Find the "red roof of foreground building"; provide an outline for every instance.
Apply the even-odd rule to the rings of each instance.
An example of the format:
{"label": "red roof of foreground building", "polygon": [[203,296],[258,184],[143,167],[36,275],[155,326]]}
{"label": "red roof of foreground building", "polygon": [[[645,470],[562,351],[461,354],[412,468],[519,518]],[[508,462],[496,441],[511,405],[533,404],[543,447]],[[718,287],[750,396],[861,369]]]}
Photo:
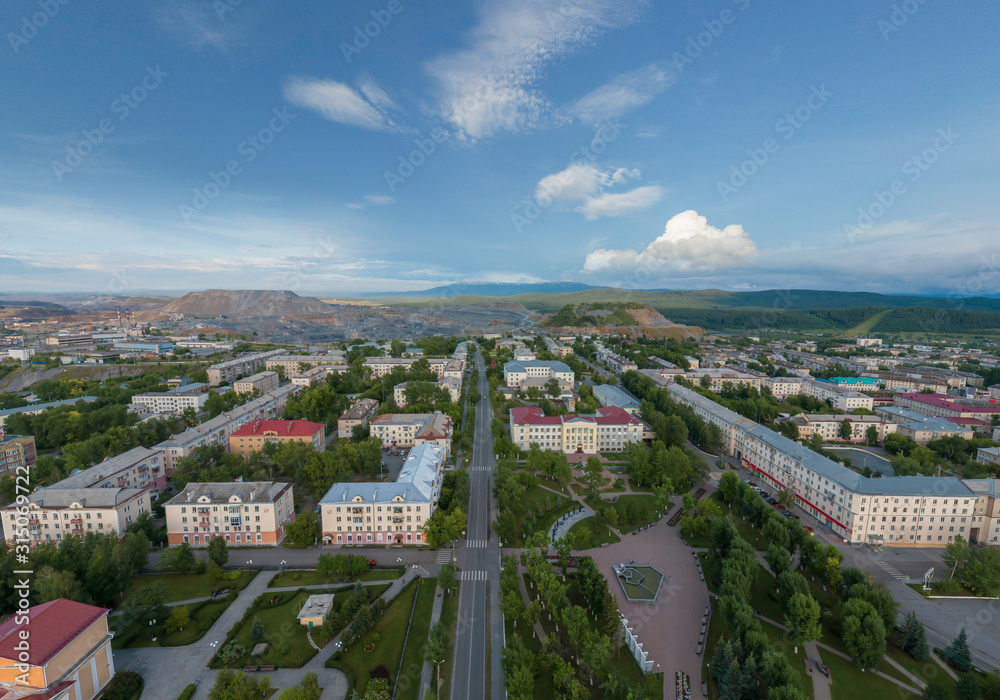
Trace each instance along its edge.
{"label": "red roof of foreground building", "polygon": [[29,658],[27,663],[36,666],[43,666],[97,620],[108,613],[108,609],[88,605],[65,599],[56,600],[32,607],[27,612],[28,621],[26,625],[18,624],[18,618],[25,615],[14,615],[0,625],[0,658],[20,660],[19,651],[14,648],[21,641],[19,632],[23,627],[29,631]]}
{"label": "red roof of foreground building", "polygon": [[231,435],[235,437],[246,436],[260,436],[269,431],[274,431],[280,436],[310,437],[325,429],[325,425],[301,420],[259,420],[245,425]]}

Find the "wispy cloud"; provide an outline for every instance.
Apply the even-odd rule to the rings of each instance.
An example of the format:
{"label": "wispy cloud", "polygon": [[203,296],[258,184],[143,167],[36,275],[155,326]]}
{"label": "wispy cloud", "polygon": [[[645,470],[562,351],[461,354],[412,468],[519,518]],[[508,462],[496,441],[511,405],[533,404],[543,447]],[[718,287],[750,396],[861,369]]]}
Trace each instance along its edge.
{"label": "wispy cloud", "polygon": [[287,81],[284,91],[285,98],[293,104],[315,111],[328,120],[371,130],[398,133],[408,130],[397,123],[391,115],[401,111],[397,103],[370,77],[364,76],[357,82],[357,89],[338,81],[307,78],[292,78]]}
{"label": "wispy cloud", "polygon": [[438,107],[441,117],[451,126],[458,140],[473,141],[506,132],[513,133],[542,126],[553,116],[553,107],[538,87],[547,65],[595,39],[602,32],[629,24],[638,18],[644,3],[639,0],[580,0],[555,7],[529,0],[506,0],[488,5],[482,12],[478,24],[471,32],[465,49],[438,57],[427,64],[425,68],[438,85]]}
{"label": "wispy cloud", "polygon": [[676,75],[654,63],[621,75],[577,100],[567,110],[570,115],[585,122],[596,123],[620,117],[629,112],[648,103],[657,95],[671,87],[676,81]]}
{"label": "wispy cloud", "polygon": [[206,48],[225,49],[242,41],[238,25],[233,22],[223,23],[210,3],[198,4],[183,2],[179,4],[163,6],[153,15],[160,26],[175,38],[186,43],[193,48],[199,50]]}
{"label": "wispy cloud", "polygon": [[349,203],[346,206],[353,209],[364,209],[373,206],[384,206],[395,203],[395,198],[388,195],[366,195],[362,201]]}
{"label": "wispy cloud", "polygon": [[621,192],[606,192],[607,189],[641,177],[639,169],[620,168],[603,171],[594,163],[573,163],[562,171],[546,176],[536,185],[535,200],[541,202],[549,202],[559,205],[578,204],[577,210],[589,220],[612,216],[621,216],[650,207],[661,199],[665,191],[660,186],[644,186]]}

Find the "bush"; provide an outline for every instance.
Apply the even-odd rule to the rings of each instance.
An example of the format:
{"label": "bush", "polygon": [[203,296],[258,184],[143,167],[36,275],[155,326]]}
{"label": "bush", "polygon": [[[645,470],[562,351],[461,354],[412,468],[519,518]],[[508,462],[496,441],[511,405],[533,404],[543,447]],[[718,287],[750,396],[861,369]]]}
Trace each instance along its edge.
{"label": "bush", "polygon": [[962,588],[958,581],[951,579],[943,579],[943,580],[932,582],[932,592],[944,595],[953,595],[961,592]]}
{"label": "bush", "polygon": [[232,665],[247,655],[248,651],[243,645],[231,640],[219,651],[219,661],[225,665]]}
{"label": "bush", "polygon": [[130,700],[134,697],[138,697],[142,690],[143,686],[143,680],[140,674],[133,671],[118,671],[110,681],[102,697],[106,700]]}
{"label": "bush", "polygon": [[374,679],[379,678],[389,679],[389,671],[385,665],[380,665],[373,668],[370,672],[370,678]]}
{"label": "bush", "polygon": [[193,683],[186,686],[184,690],[178,698],[178,700],[189,700],[193,696],[197,689],[197,685]]}
{"label": "bush", "polygon": [[290,650],[289,645],[285,644],[281,646],[279,650],[279,654],[283,656],[288,654]]}

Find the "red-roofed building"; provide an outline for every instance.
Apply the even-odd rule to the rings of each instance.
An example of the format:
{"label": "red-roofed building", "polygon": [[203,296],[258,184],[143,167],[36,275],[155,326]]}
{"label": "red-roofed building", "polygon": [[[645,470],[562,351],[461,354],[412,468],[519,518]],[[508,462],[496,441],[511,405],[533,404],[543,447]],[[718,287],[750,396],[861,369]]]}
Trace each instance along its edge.
{"label": "red-roofed building", "polygon": [[925,415],[948,418],[972,418],[986,422],[990,422],[994,416],[1000,415],[1000,400],[996,399],[982,401],[958,398],[943,394],[901,393],[894,398],[894,405]]}
{"label": "red-roofed building", "polygon": [[576,452],[591,453],[624,451],[629,444],[639,442],[648,436],[649,428],[644,422],[619,407],[607,406],[590,415],[545,416],[542,410],[536,407],[517,407],[510,410],[510,437],[521,450],[528,450],[532,444],[538,444],[541,449],[560,450],[567,453]]}
{"label": "red-roofed building", "polygon": [[115,673],[107,620],[108,610],[64,599],[58,599],[17,613],[0,625],[0,700],[26,699],[39,700],[91,700],[101,692]]}
{"label": "red-roofed building", "polygon": [[261,449],[268,443],[297,442],[312,444],[317,451],[322,451],[325,447],[325,425],[301,420],[260,420],[244,425],[229,437],[230,452],[249,458],[250,454]]}

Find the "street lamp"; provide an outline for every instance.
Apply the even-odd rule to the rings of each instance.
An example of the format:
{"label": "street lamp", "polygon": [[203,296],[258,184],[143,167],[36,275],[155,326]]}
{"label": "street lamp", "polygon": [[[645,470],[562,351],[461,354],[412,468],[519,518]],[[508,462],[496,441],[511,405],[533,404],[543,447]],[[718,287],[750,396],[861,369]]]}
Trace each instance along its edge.
{"label": "street lamp", "polygon": [[[149,623],[150,629],[151,627],[151,633],[154,629],[155,631],[156,620],[155,618],[149,621]],[[156,636],[152,636],[152,641],[156,641],[157,637]]]}
{"label": "street lamp", "polygon": [[286,560],[282,560],[279,564],[279,572],[283,570],[283,566],[288,562]]}
{"label": "street lamp", "polygon": [[253,559],[247,561],[248,570],[251,565],[252,567],[253,561],[252,560]]}

